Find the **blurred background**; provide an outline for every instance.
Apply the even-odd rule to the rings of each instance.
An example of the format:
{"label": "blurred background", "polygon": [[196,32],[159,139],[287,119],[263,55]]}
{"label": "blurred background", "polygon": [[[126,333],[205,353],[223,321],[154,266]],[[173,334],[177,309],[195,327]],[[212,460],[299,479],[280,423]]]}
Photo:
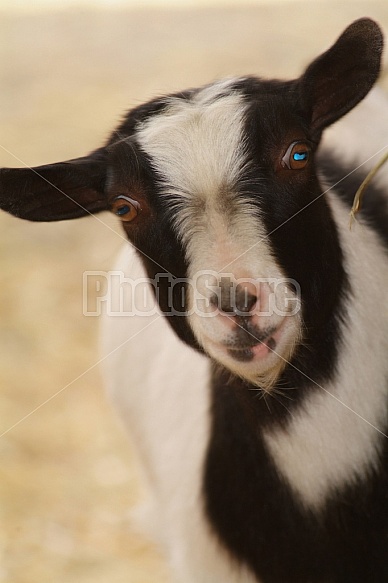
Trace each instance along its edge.
{"label": "blurred background", "polygon": [[[82,315],[82,275],[85,270],[109,270],[122,241],[115,216],[99,215],[102,222],[93,218],[53,224],[31,224],[0,214],[0,583],[168,583],[172,580],[159,550],[136,532],[129,513],[142,495],[130,445],[105,395],[99,368],[98,319]],[[376,19],[388,34],[388,1],[272,0],[243,1],[205,0],[146,1],[0,0],[0,166],[31,166],[77,157],[101,145],[127,109],[158,95],[202,84],[224,76],[248,74],[290,78],[299,74],[312,58],[327,48],[353,19],[367,15]],[[388,91],[386,67],[380,83]]]}

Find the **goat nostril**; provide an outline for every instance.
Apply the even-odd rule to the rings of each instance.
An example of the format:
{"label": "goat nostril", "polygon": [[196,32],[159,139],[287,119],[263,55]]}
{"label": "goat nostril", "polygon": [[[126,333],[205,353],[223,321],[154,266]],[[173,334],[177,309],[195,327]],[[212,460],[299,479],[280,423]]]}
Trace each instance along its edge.
{"label": "goat nostril", "polygon": [[255,305],[257,301],[257,296],[251,292],[248,286],[244,284],[239,284],[236,289],[236,311],[243,313],[250,313]]}
{"label": "goat nostril", "polygon": [[229,314],[233,314],[235,311],[234,307],[231,303],[231,298],[229,294],[222,293],[219,295],[215,294],[210,297],[210,304],[219,310],[223,313]]}
{"label": "goat nostril", "polygon": [[257,302],[258,298],[256,294],[256,287],[248,283],[242,283],[244,284],[239,284],[235,287],[231,286],[227,287],[221,287],[221,293],[212,295],[209,299],[210,304],[225,314],[235,315],[239,316],[244,315],[249,315],[252,311]]}

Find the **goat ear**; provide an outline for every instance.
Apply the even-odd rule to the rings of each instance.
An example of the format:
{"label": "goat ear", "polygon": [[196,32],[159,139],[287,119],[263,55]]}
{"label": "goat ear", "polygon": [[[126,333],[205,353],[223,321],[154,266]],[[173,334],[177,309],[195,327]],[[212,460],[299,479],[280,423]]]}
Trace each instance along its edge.
{"label": "goat ear", "polygon": [[352,23],[342,34],[331,48],[312,62],[300,80],[300,88],[303,108],[309,112],[311,130],[318,133],[349,111],[366,96],[378,77],[383,46],[383,37],[380,28],[372,19],[362,18]]}
{"label": "goat ear", "polygon": [[18,217],[33,221],[54,221],[71,219],[102,211],[108,207],[104,193],[104,188],[106,172],[106,164],[102,151],[97,151],[89,156],[63,162],[31,168],[4,168],[0,170],[0,208]]}

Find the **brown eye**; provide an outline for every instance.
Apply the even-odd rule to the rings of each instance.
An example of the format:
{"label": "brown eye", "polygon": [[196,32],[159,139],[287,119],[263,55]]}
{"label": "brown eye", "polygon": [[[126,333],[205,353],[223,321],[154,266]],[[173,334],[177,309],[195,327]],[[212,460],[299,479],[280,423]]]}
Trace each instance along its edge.
{"label": "brown eye", "polygon": [[293,142],[289,147],[286,152],[286,153],[282,159],[282,166],[287,167],[294,170],[303,169],[307,164],[309,159],[310,153],[310,147],[304,142]]}
{"label": "brown eye", "polygon": [[125,222],[129,222],[135,219],[141,210],[141,208],[138,202],[124,195],[120,195],[114,199],[113,204],[112,202],[111,210]]}

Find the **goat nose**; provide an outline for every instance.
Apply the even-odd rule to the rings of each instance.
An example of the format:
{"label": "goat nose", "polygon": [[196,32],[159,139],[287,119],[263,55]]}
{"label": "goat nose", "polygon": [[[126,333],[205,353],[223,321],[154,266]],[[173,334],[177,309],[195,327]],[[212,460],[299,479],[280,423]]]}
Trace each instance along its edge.
{"label": "goat nose", "polygon": [[210,299],[210,303],[220,309],[223,313],[240,316],[243,315],[248,315],[252,310],[258,300],[256,286],[249,282],[240,283],[236,286],[230,283],[226,286],[225,281],[221,281],[220,289],[218,294],[214,294]]}
{"label": "goat nose", "polygon": [[240,313],[247,314],[251,312],[257,301],[256,288],[252,283],[248,282],[246,283],[242,283],[237,285],[236,290],[236,297],[235,299],[236,311]]}
{"label": "goat nose", "polygon": [[234,303],[232,299],[233,295],[226,291],[221,289],[221,294],[215,294],[210,297],[210,303],[214,306],[219,310],[224,313],[233,315],[235,311]]}

